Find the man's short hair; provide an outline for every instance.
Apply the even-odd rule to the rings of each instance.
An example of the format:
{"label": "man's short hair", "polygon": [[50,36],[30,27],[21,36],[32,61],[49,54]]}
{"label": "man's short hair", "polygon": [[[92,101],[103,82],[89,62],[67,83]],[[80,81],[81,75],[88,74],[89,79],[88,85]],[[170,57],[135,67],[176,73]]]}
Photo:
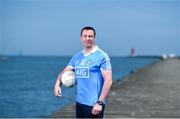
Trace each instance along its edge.
{"label": "man's short hair", "polygon": [[89,26],[86,26],[82,28],[81,33],[81,37],[82,35],[83,30],[93,30],[94,34],[94,38],[96,36],[96,32],[94,28]]}

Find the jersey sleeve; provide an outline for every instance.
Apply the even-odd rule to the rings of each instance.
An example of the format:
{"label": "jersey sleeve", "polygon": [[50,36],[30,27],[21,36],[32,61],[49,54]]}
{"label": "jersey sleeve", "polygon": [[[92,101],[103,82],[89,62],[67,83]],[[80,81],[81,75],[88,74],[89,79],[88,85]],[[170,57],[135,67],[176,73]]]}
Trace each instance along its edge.
{"label": "jersey sleeve", "polygon": [[103,58],[101,64],[100,69],[103,70],[111,70],[112,68],[110,58],[107,56]]}
{"label": "jersey sleeve", "polygon": [[74,70],[75,65],[74,64],[75,59],[74,61],[75,57],[74,55],[69,62],[67,66],[70,67],[72,67]]}

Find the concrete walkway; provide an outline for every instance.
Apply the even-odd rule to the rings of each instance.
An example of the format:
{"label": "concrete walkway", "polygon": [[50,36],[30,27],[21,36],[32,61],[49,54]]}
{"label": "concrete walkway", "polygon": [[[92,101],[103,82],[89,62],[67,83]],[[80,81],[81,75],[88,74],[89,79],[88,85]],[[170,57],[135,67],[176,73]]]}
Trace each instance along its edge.
{"label": "concrete walkway", "polygon": [[[109,102],[106,107],[105,114],[105,118],[122,118],[120,117],[129,118],[142,118],[140,117],[147,118],[149,117],[154,118],[180,118],[180,59],[167,59],[169,60],[162,61],[143,68],[132,74],[130,74],[122,80],[114,83],[110,92],[108,96]],[[73,104],[62,109],[51,115],[51,117],[68,118],[75,118],[75,105]]]}

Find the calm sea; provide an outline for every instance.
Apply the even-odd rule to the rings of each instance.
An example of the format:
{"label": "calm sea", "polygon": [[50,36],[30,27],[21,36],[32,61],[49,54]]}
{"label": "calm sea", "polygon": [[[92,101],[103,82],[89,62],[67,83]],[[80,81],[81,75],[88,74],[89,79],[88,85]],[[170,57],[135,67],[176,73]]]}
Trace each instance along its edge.
{"label": "calm sea", "polygon": [[[55,81],[58,74],[66,65],[70,61],[70,57],[35,56],[10,56],[6,61],[0,61],[0,117],[47,117],[56,111],[64,106],[69,104],[75,101],[76,87],[72,88],[66,88],[62,87],[63,94],[63,98],[58,98],[54,96],[53,92],[54,86]],[[138,57],[134,58],[128,57],[111,57],[113,72],[113,80],[121,79],[122,77],[127,75],[128,73],[146,65],[160,60],[156,57]]]}

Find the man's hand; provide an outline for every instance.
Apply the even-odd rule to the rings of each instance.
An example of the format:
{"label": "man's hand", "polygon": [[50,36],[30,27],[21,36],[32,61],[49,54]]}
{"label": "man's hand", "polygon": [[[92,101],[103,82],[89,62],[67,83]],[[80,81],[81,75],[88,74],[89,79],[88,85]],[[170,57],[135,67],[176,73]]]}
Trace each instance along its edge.
{"label": "man's hand", "polygon": [[59,86],[55,86],[54,91],[54,95],[57,96],[61,97],[62,96],[61,91],[61,87]]}
{"label": "man's hand", "polygon": [[96,103],[93,108],[92,110],[92,114],[95,115],[101,114],[100,113],[102,110],[102,105],[100,105]]}

